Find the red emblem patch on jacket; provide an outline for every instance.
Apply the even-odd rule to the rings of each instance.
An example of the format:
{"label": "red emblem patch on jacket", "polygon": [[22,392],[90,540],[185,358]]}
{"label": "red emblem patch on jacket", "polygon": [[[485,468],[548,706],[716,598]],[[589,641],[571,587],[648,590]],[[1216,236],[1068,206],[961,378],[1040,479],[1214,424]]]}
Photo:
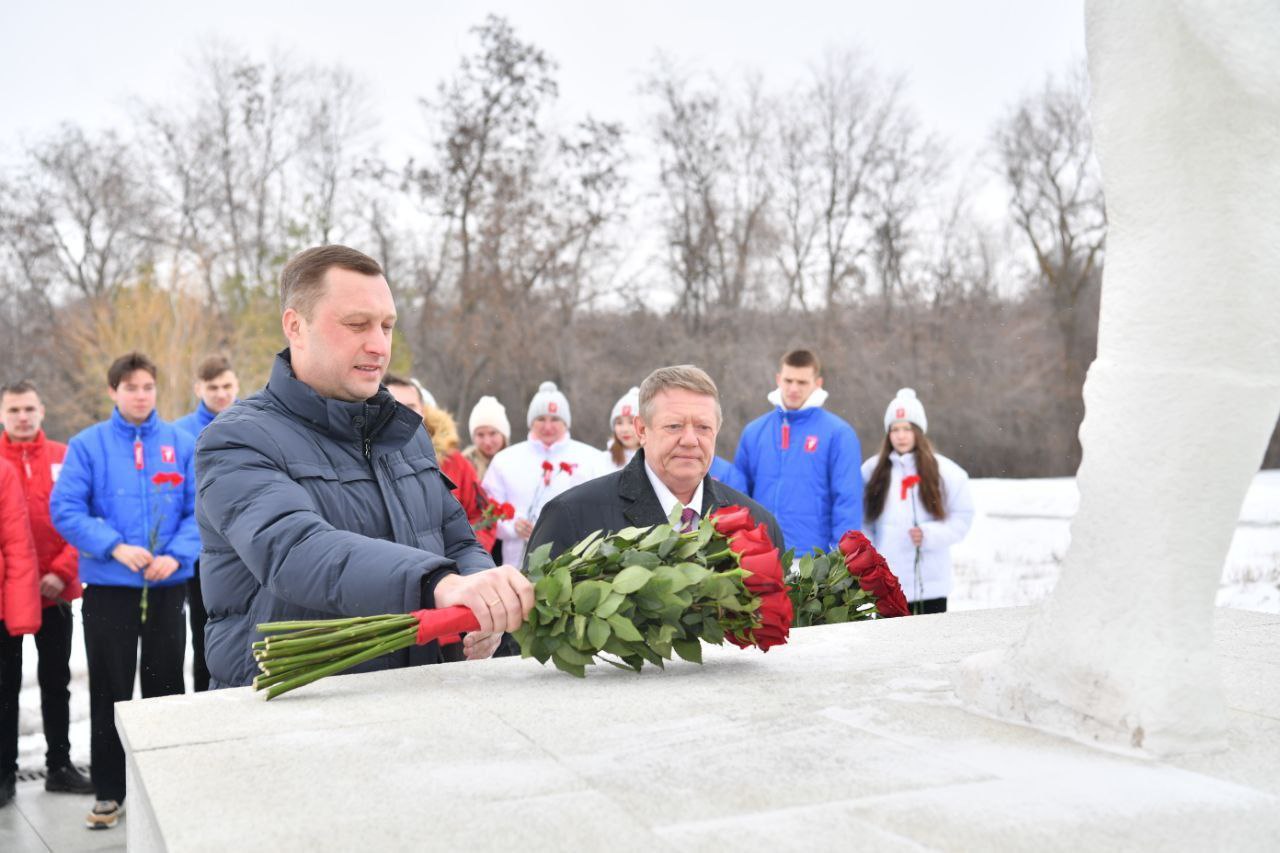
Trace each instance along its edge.
{"label": "red emblem patch on jacket", "polygon": [[161,454],[162,462],[170,464],[176,463],[176,455],[174,447],[161,445]]}
{"label": "red emblem patch on jacket", "polygon": [[806,437],[804,445],[804,450],[809,453],[815,452],[819,443],[819,437],[815,435],[810,435]]}

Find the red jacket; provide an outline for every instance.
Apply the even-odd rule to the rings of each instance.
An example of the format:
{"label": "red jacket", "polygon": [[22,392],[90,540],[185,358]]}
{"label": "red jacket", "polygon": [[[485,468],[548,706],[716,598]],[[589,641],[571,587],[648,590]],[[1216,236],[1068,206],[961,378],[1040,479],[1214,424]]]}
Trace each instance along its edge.
{"label": "red jacket", "polygon": [[[41,430],[32,442],[11,442],[7,433],[0,435],[0,451],[17,472],[25,495],[28,516],[37,551],[39,574],[53,573],[63,581],[64,587],[59,599],[69,602],[81,596],[82,588],[78,574],[78,554],[75,548],[67,543],[55,529],[50,518],[50,497],[55,481],[55,470],[60,469],[66,453],[66,445],[46,438]],[[43,599],[43,606],[50,606],[56,603],[51,599]]]}
{"label": "red jacket", "polygon": [[[488,500],[477,479],[474,467],[459,451],[455,450],[439,458],[440,471],[455,484],[454,495],[466,510],[468,519],[474,526],[480,519]],[[491,524],[487,529],[475,531],[476,538],[486,550],[492,550],[496,539],[496,528]]]}
{"label": "red jacket", "polygon": [[36,551],[27,515],[26,504],[20,480],[16,472],[8,464],[0,464],[0,615],[10,636],[36,633],[42,624]]}

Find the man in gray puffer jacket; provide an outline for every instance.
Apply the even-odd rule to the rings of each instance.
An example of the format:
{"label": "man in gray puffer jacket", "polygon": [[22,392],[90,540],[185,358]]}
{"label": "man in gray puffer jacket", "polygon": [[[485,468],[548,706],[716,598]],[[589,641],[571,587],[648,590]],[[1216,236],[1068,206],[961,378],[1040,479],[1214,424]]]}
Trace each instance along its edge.
{"label": "man in gray puffer jacket", "polygon": [[[381,383],[389,358],[396,308],[378,263],[343,246],[324,246],[303,251],[286,265],[281,277],[282,322],[290,347],[277,355],[267,388],[224,411],[204,431],[198,443],[196,462],[203,593],[208,615],[206,653],[213,688],[250,684],[257,671],[251,653],[258,623],[278,620],[317,619],[406,612],[423,607],[469,606],[483,629],[464,640],[467,658],[489,657],[503,632],[517,629],[533,605],[532,589],[525,577],[509,565],[494,569],[442,474],[420,417],[394,400]],[[439,661],[439,649],[433,644],[369,661],[357,672]]]}

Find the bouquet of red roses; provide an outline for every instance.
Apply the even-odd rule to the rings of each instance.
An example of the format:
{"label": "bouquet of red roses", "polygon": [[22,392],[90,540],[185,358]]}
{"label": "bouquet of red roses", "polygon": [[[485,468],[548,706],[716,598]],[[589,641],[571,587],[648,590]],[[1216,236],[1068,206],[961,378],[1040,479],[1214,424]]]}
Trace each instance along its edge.
{"label": "bouquet of red roses", "polygon": [[848,531],[842,536],[837,549],[825,553],[817,549],[800,559],[794,576],[789,579],[791,600],[794,610],[797,627],[855,621],[881,617],[909,616],[910,610],[898,580],[883,558],[860,531]]}
{"label": "bouquet of red roses", "polygon": [[[680,532],[678,520],[648,528],[628,528],[606,536],[597,531],[553,560],[546,545],[530,554],[529,575],[534,584],[535,608],[515,635],[523,654],[582,678],[595,659],[638,672],[646,662],[660,667],[674,656],[701,663],[701,641],[765,649],[786,643],[793,616],[778,551],[763,524],[756,524],[745,508],[730,507],[714,512],[690,532]],[[253,645],[260,672],[253,685],[270,698],[379,656],[425,642],[458,642],[461,633],[480,629],[469,608],[457,607],[405,614],[258,625],[267,638]]]}

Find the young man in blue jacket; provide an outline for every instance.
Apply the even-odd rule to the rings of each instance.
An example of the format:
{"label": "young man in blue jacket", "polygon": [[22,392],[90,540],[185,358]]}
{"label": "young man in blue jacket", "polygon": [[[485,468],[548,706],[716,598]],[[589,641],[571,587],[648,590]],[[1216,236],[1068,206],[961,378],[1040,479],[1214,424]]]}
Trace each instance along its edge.
{"label": "young man in blue jacket", "polygon": [[777,388],[767,396],[775,409],[746,425],[733,461],[745,484],[742,490],[773,513],[797,556],[810,552],[814,547],[826,550],[834,548],[845,531],[861,529],[863,483],[860,470],[862,460],[860,444],[852,425],[822,408],[828,394],[822,387],[821,365],[818,357],[808,350],[794,350],[784,355],[776,378]]}
{"label": "young man in blue jacket", "polygon": [[[198,366],[194,392],[200,401],[196,410],[174,422],[175,426],[188,432],[194,439],[198,439],[202,431],[223,411],[237,401],[239,390],[238,378],[228,358],[223,355],[209,355]],[[200,568],[197,560],[193,575],[187,585],[188,607],[193,649],[193,686],[196,693],[209,690],[210,676],[205,657],[205,630],[208,618],[204,604],[200,579]]]}
{"label": "young man in blue jacket", "polygon": [[57,531],[80,551],[79,576],[85,585],[82,610],[90,689],[92,779],[97,800],[85,823],[92,830],[116,826],[125,796],[125,756],[114,724],[113,703],[131,699],[141,641],[141,686],[143,698],[184,693],[183,664],[186,642],[182,603],[200,545],[195,516],[194,440],[189,434],[160,419],[156,411],[156,365],[136,351],[118,358],[108,371],[109,394],[115,406],[110,419],[88,428],[71,439],[59,478],[51,497],[51,516]]}

